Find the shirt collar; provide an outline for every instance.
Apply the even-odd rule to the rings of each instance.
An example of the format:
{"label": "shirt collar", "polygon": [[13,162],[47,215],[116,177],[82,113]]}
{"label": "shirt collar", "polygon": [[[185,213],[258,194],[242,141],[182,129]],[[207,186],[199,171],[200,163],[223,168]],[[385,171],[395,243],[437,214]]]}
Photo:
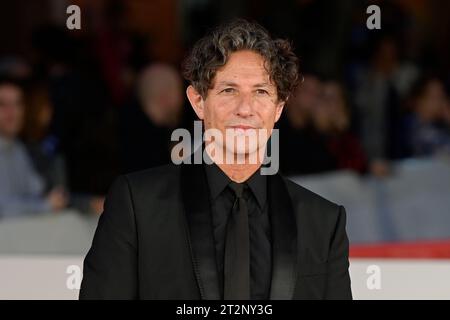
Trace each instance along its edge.
{"label": "shirt collar", "polygon": [[[212,199],[215,200],[229,184],[231,180],[215,163],[209,164],[204,163],[204,165]],[[250,178],[245,181],[249,187],[256,199],[260,208],[264,208],[266,203],[267,195],[267,181],[266,176],[260,174],[260,169],[258,169]]]}

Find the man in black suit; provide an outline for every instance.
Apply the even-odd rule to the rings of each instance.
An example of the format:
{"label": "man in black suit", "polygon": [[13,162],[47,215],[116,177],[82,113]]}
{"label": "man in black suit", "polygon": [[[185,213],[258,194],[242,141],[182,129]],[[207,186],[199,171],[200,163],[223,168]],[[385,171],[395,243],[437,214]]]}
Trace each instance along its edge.
{"label": "man in black suit", "polygon": [[[266,30],[256,24],[239,20],[218,28],[197,43],[184,64],[184,75],[191,84],[187,89],[187,96],[198,117],[203,121],[205,132],[214,131],[219,138],[208,140],[204,149],[197,150],[207,163],[193,164],[185,162],[180,165],[172,164],[118,177],[110,189],[91,247],[85,259],[80,299],[351,299],[345,209],[303,188],[278,174],[264,175],[261,157],[251,157],[266,150],[268,139],[298,78],[298,62],[288,42],[270,37]],[[251,140],[253,131],[266,132],[266,138]],[[235,139],[245,143],[234,143]]]}

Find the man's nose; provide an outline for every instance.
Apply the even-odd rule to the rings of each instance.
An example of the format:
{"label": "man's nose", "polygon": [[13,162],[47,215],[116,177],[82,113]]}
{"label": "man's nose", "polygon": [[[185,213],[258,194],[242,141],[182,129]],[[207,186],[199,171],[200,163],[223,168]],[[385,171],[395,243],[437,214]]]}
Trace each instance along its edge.
{"label": "man's nose", "polygon": [[253,114],[253,98],[251,94],[242,94],[239,99],[238,104],[236,107],[236,114],[242,117],[247,117]]}

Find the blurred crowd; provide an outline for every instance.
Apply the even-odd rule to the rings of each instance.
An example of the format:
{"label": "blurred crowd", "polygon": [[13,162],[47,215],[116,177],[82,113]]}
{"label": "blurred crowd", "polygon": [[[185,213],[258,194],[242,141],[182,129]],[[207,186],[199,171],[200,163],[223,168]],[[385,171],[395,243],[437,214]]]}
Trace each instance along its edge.
{"label": "blurred crowd", "polygon": [[[184,94],[186,83],[181,79],[179,61],[164,61],[155,55],[124,26],[120,7],[108,7],[101,23],[93,24],[94,31],[72,34],[62,26],[46,25],[36,27],[32,33],[30,54],[4,54],[0,56],[0,218],[44,212],[57,212],[68,207],[91,213],[101,213],[105,193],[115,176],[170,162],[171,134],[176,127],[192,129],[194,116]],[[352,12],[365,9],[347,5],[347,10],[324,7],[323,1],[296,1],[295,10],[288,8],[270,19],[265,13],[271,7],[263,0],[265,11],[251,6],[253,17],[275,33],[292,39],[300,57],[303,81],[289,101],[277,126],[280,130],[280,164],[282,173],[289,175],[314,174],[337,170],[351,170],[362,175],[371,174],[381,177],[392,174],[390,162],[398,159],[450,154],[450,104],[448,63],[442,59],[444,49],[438,46],[429,50],[422,37],[404,31],[414,29],[414,15],[400,6],[390,7],[383,19],[384,30],[373,36],[359,17],[354,18]],[[220,22],[224,17],[211,20],[211,7],[200,6],[186,9],[185,24],[195,19],[204,19],[204,24],[194,22],[184,38],[186,51],[199,34],[198,28]],[[331,11],[351,18],[348,24],[326,18]],[[298,12],[299,22],[292,19],[293,12]]]}
{"label": "blurred crowd", "polygon": [[346,169],[363,174],[371,174],[381,177],[391,174],[389,161],[413,157],[440,156],[450,156],[450,96],[443,80],[435,74],[417,76],[404,98],[399,99],[395,88],[390,88],[389,79],[376,78],[383,76],[378,74],[368,74],[354,93],[354,101],[349,100],[349,93],[343,83],[332,79],[323,79],[313,74],[305,74],[303,83],[289,102],[286,111],[279,124],[280,131],[281,167],[286,174],[307,174]]}

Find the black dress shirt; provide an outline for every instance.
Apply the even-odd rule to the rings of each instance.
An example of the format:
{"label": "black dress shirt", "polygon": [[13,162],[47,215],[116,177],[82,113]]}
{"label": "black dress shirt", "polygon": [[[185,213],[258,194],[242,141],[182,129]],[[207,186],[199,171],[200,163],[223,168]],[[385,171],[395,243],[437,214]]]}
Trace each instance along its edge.
{"label": "black dress shirt", "polygon": [[[248,186],[247,191],[244,197],[247,201],[249,217],[250,251],[250,296],[252,300],[269,299],[272,265],[272,254],[270,230],[270,222],[267,197],[267,182],[266,176],[261,175],[259,170],[245,182]],[[216,252],[217,265],[219,276],[221,295],[223,299],[224,267],[224,254],[226,234],[226,227],[229,215],[231,214],[235,196],[233,192],[227,185],[232,181],[214,162],[212,165],[205,164],[205,169],[210,192],[211,206],[214,235]]]}

